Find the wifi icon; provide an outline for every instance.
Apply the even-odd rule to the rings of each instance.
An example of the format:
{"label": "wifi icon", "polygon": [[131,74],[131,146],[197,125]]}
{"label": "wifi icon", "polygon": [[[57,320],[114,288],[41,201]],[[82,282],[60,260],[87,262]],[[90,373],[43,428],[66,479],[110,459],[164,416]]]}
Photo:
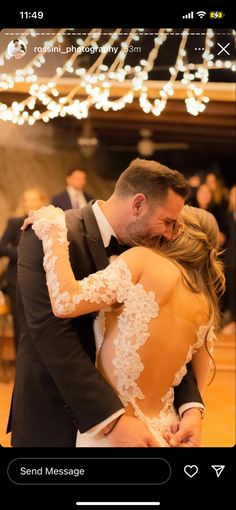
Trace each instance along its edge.
{"label": "wifi icon", "polygon": [[203,18],[206,14],[206,12],[204,11],[198,11],[196,14],[201,18]]}

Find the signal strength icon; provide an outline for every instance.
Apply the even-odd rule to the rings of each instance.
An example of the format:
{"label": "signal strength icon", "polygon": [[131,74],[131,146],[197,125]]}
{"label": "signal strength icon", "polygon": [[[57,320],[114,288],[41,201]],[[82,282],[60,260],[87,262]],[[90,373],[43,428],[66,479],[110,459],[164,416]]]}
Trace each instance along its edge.
{"label": "signal strength icon", "polygon": [[183,19],[193,19],[194,15],[193,11],[192,11],[188,13],[187,14],[182,16]]}
{"label": "signal strength icon", "polygon": [[196,14],[201,18],[203,18],[206,14],[206,12],[204,11],[198,11]]}

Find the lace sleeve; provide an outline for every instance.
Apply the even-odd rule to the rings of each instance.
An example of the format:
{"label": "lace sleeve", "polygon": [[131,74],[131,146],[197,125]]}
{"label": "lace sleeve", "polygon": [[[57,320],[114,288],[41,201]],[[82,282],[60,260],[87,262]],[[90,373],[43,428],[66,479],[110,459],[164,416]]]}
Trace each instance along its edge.
{"label": "lace sleeve", "polygon": [[53,312],[57,317],[74,317],[99,310],[117,302],[121,303],[125,300],[132,281],[132,275],[125,261],[120,256],[105,269],[89,276],[79,281],[76,281],[70,264],[65,216],[64,213],[53,219],[42,218],[34,222],[32,227],[38,237],[42,240],[44,253],[44,261],[43,261],[50,298],[52,306]]}

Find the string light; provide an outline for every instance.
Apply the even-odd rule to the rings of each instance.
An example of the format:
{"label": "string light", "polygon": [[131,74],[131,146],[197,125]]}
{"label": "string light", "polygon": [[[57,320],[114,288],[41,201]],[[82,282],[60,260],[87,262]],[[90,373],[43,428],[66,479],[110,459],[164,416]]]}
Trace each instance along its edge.
{"label": "string light", "polygon": [[[214,38],[214,33],[212,29],[208,29],[206,33],[204,53],[202,55],[203,59],[203,63],[199,66],[195,72],[185,72],[183,76],[183,80],[187,87],[187,97],[185,100],[187,111],[191,114],[195,116],[204,111],[206,107],[206,103],[209,103],[209,98],[204,95],[204,84],[208,83],[209,77],[209,67],[211,67],[213,56],[211,49],[214,45],[213,36]],[[196,79],[200,79],[201,86],[200,87],[190,82]]]}
{"label": "string light", "polygon": [[[163,87],[158,94],[162,97],[160,98],[156,98],[153,105],[148,98],[148,94],[145,87],[143,87],[142,92],[140,96],[140,105],[145,113],[149,113],[152,112],[155,116],[159,116],[167,105],[168,96],[173,96],[174,92],[173,85],[177,77],[179,70],[183,67],[183,63],[182,58],[185,54],[185,47],[187,42],[189,30],[185,30],[183,34],[182,39],[180,44],[176,61],[175,66],[170,68],[169,71],[171,76],[169,80]],[[164,31],[160,31],[158,38],[155,39],[157,46],[153,54],[152,59],[157,57],[160,46],[167,39],[167,35]],[[150,64],[151,63],[147,62],[147,68],[149,71]]]}
{"label": "string light", "polygon": [[[211,28],[206,31],[205,43],[201,62],[197,64],[188,61],[188,52],[187,45],[189,38],[189,29],[184,29],[182,33],[175,62],[169,68],[169,79],[160,90],[157,97],[150,99],[150,87],[149,76],[157,62],[161,46],[167,41],[173,29],[159,29],[158,33],[153,36],[153,46],[147,56],[143,57],[133,65],[129,62],[129,53],[132,46],[134,54],[135,44],[141,42],[144,29],[130,29],[123,40],[122,28],[115,29],[110,35],[106,42],[99,40],[104,36],[102,29],[91,29],[85,38],[80,37],[76,40],[78,51],[70,53],[65,63],[60,66],[56,65],[54,75],[46,82],[40,78],[40,68],[46,64],[47,58],[47,50],[57,43],[62,44],[64,40],[64,33],[74,29],[60,29],[53,38],[45,41],[41,53],[37,53],[23,68],[17,70],[13,73],[0,73],[0,89],[4,91],[10,89],[14,91],[14,87],[21,83],[28,85],[28,96],[20,102],[14,101],[10,106],[0,101],[0,119],[21,125],[25,123],[32,125],[39,120],[47,122],[54,118],[70,115],[80,119],[88,117],[89,108],[93,106],[97,109],[119,111],[138,97],[140,106],[144,112],[159,116],[165,108],[169,99],[174,96],[177,77],[182,75],[181,82],[186,92],[185,102],[188,113],[195,116],[204,111],[209,100],[204,89],[209,80],[209,71],[216,69],[225,69],[235,71],[235,63],[229,60],[223,61],[219,59],[214,60],[214,33]],[[92,49],[96,57],[88,69],[76,65],[81,62],[78,57],[84,52]],[[59,91],[66,73],[76,79],[76,86],[71,80],[72,85],[70,90],[65,96]],[[37,34],[35,30],[31,29],[20,36],[23,41],[28,44],[27,34],[34,38]],[[0,65],[4,64],[7,55],[6,51],[0,55]],[[114,91],[116,87],[125,91],[118,97]],[[112,53],[112,48],[117,48],[116,52]],[[233,30],[231,36],[236,36]],[[79,100],[78,95],[84,98]],[[98,50],[98,58],[95,54]],[[66,78],[69,84],[70,79]]]}

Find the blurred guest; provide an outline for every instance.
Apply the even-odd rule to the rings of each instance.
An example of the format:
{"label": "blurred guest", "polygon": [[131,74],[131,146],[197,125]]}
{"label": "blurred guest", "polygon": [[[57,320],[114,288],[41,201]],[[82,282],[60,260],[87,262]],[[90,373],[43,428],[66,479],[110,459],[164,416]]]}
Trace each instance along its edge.
{"label": "blurred guest", "polygon": [[213,204],[213,197],[212,192],[207,184],[201,184],[198,188],[196,192],[196,201],[197,207],[207,210],[211,212],[212,212]]}
{"label": "blurred guest", "polygon": [[17,247],[20,239],[22,222],[28,214],[29,210],[35,210],[43,205],[47,205],[48,201],[45,193],[40,188],[28,188],[22,195],[19,206],[16,212],[22,216],[13,217],[9,218],[6,228],[0,241],[0,257],[9,257],[9,262],[6,271],[5,279],[6,283],[6,287],[5,289],[10,301],[11,312],[13,317],[13,322],[15,349],[16,349],[19,341],[19,318],[16,303],[16,290],[17,268]]}
{"label": "blurred guest", "polygon": [[212,213],[215,217],[217,221],[219,227],[220,233],[220,243],[223,248],[226,240],[228,228],[227,215],[225,210],[217,204],[214,200],[213,192],[209,186],[205,183],[200,185],[196,193],[196,206],[206,210]]}
{"label": "blurred guest", "polygon": [[190,191],[186,202],[192,206],[197,207],[196,196],[197,190],[200,186],[202,181],[202,178],[200,174],[198,173],[196,173],[192,175],[187,179],[190,186]]}
{"label": "blurred guest", "polygon": [[228,234],[228,239],[226,249],[225,263],[226,267],[226,274],[227,296],[227,309],[229,312],[229,322],[223,329],[223,334],[234,334],[236,331],[236,185],[231,188],[229,195],[229,204],[228,223],[229,227]]}
{"label": "blurred guest", "polygon": [[65,191],[60,194],[53,197],[52,199],[52,203],[55,207],[59,207],[63,210],[74,209],[83,207],[93,198],[84,191],[87,181],[87,174],[85,169],[80,168],[70,169],[67,174],[66,181],[67,186]]}
{"label": "blurred guest", "polygon": [[206,175],[205,182],[208,186],[212,192],[213,197],[213,201],[217,206],[220,209],[224,209],[228,207],[228,193],[226,188],[224,188],[221,178],[215,173],[211,172],[210,172]]}

